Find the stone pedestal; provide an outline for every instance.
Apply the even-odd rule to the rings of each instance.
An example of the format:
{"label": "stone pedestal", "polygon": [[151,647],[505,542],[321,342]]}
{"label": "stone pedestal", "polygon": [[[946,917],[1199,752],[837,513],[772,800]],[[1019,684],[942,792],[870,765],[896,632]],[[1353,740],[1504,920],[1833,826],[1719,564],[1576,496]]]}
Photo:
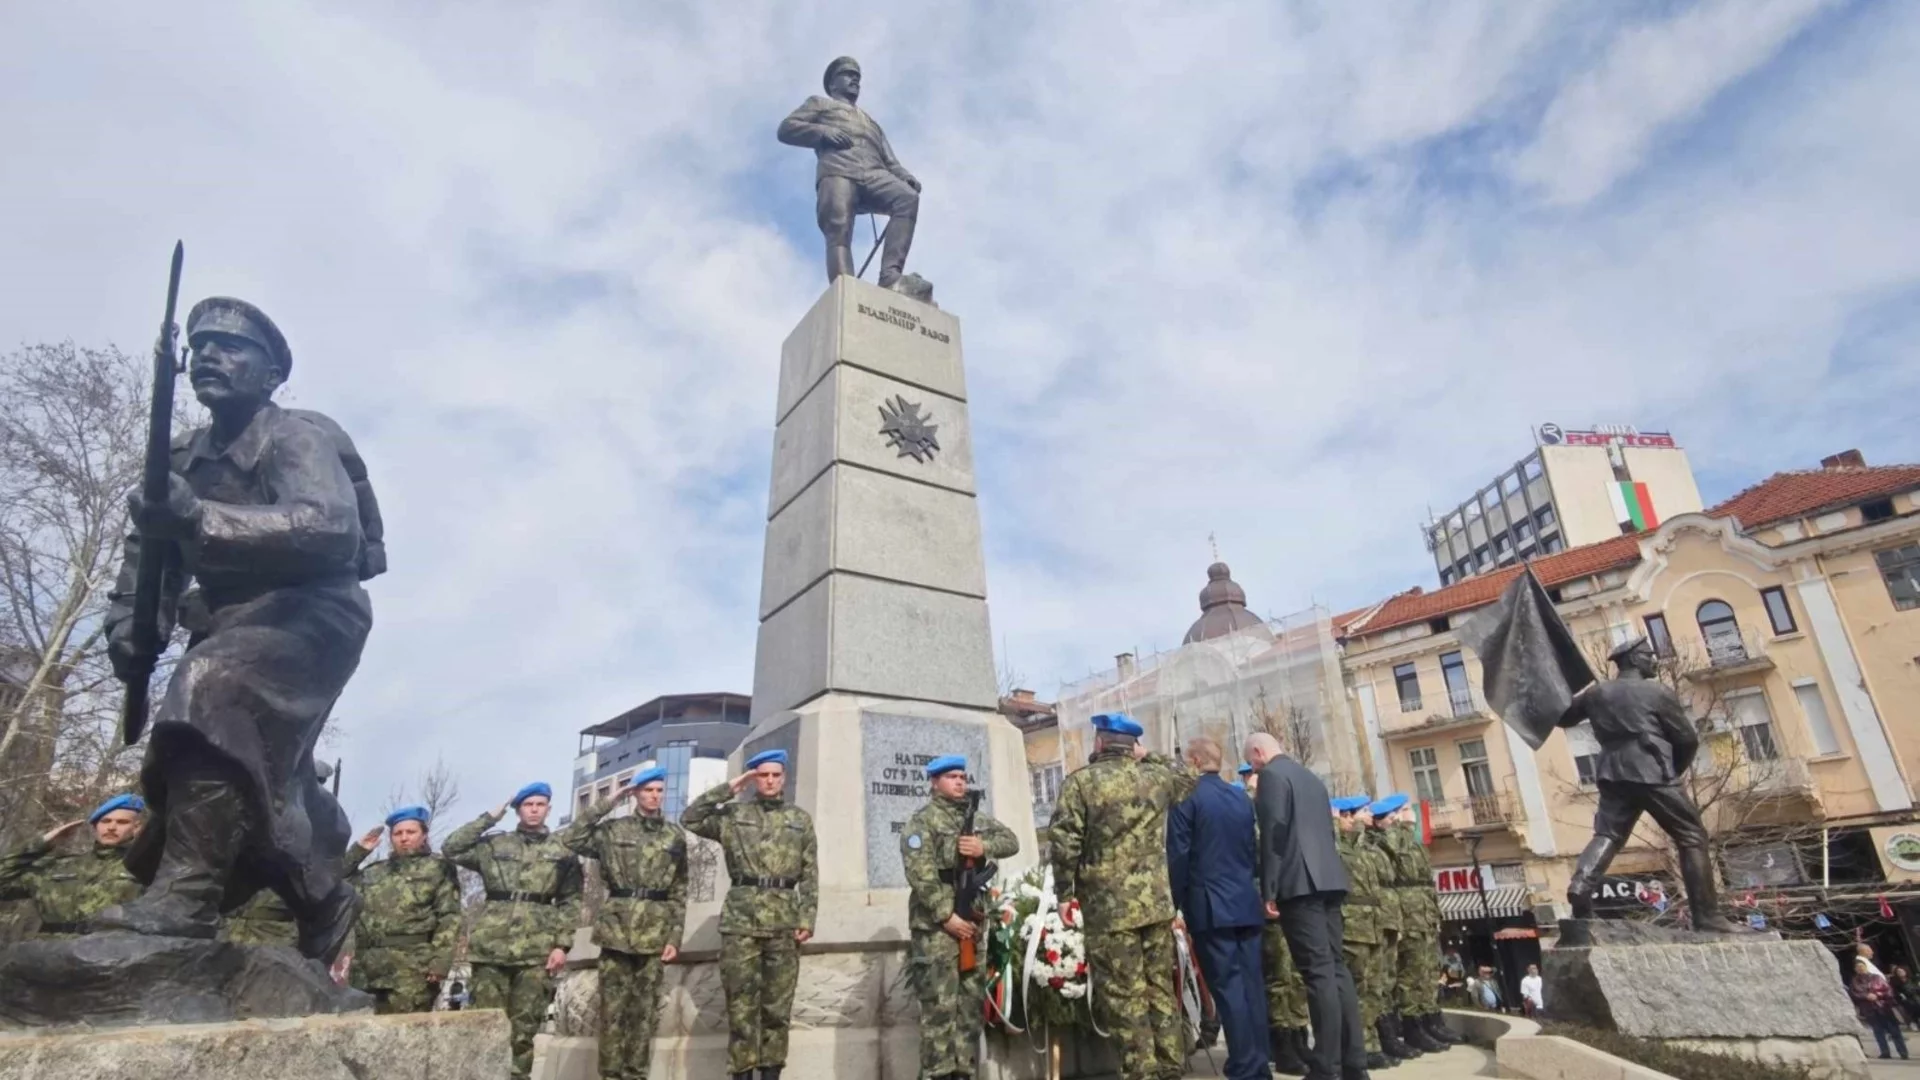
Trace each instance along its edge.
{"label": "stone pedestal", "polygon": [[0,1034],[0,1080],[103,1080],[107,1078],[187,1078],[203,1080],[508,1080],[509,1027],[504,1014],[496,1009],[397,1016],[351,1015],[224,1023]]}
{"label": "stone pedestal", "polygon": [[1567,920],[1561,924],[1563,942],[1543,953],[1544,994],[1550,1016],[1574,1023],[1748,1058],[1808,1065],[1820,1078],[1866,1078],[1866,1064],[1858,1040],[1859,1024],[1830,954],[1815,941],[1780,941],[1776,935],[1714,935],[1602,920]]}

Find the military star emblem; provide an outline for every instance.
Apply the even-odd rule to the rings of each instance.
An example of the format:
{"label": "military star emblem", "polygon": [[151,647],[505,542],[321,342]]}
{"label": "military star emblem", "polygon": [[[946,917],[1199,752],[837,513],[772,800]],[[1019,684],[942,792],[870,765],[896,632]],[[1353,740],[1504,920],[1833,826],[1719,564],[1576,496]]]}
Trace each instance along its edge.
{"label": "military star emblem", "polygon": [[883,401],[879,407],[883,423],[879,433],[888,437],[888,446],[898,449],[898,457],[912,456],[915,460],[923,463],[931,461],[940,448],[936,436],[938,425],[929,423],[930,417],[921,413],[919,404],[908,402],[900,395],[896,395],[889,401]]}

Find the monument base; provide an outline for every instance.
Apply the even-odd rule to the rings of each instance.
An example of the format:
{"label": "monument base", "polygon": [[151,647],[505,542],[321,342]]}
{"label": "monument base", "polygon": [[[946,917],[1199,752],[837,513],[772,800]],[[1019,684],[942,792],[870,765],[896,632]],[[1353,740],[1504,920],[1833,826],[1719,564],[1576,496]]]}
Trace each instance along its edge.
{"label": "monument base", "polygon": [[1562,922],[1562,942],[1543,953],[1544,995],[1554,1019],[1756,1060],[1805,1065],[1821,1080],[1863,1080],[1867,1075],[1854,1009],[1837,979],[1832,956],[1815,941],[1780,941],[1776,935],[1701,934],[1604,920]]}
{"label": "monument base", "polygon": [[165,1077],[198,1080],[438,1080],[507,1080],[509,1073],[509,1024],[498,1009],[404,1015],[323,1016],[216,1024],[131,1027],[107,1031],[27,1032],[0,1034],[0,1080],[99,1080],[104,1077],[149,1078]]}
{"label": "monument base", "polygon": [[335,984],[321,965],[283,946],[250,946],[210,940],[146,936],[112,931],[66,940],[24,942],[0,951],[0,1027],[42,1027],[83,1023],[93,1027],[163,1024],[186,1024],[371,1011],[372,999],[361,992]]}

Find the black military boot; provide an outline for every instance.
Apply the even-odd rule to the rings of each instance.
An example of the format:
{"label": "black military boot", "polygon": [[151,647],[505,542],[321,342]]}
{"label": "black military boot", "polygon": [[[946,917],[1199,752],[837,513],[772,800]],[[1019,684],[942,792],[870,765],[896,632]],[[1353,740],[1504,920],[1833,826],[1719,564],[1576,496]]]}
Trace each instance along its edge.
{"label": "black military boot", "polygon": [[1399,1063],[1396,1059],[1389,1058],[1381,1051],[1369,1051],[1366,1055],[1366,1066],[1369,1071],[1378,1071],[1388,1069]]}
{"label": "black military boot", "polygon": [[1402,1040],[1405,1044],[1417,1051],[1428,1053],[1443,1051],[1448,1048],[1446,1044],[1435,1039],[1423,1028],[1415,1018],[1395,1015],[1392,1019],[1398,1023]]}
{"label": "black military boot", "polygon": [[1273,1073],[1289,1076],[1306,1076],[1309,1071],[1297,1049],[1293,1029],[1271,1028],[1270,1033],[1270,1066]]}
{"label": "black military boot", "polygon": [[1383,1053],[1393,1057],[1409,1060],[1419,1056],[1420,1051],[1406,1044],[1401,1038],[1396,1018],[1391,1014],[1383,1014],[1375,1021],[1375,1030],[1381,1043]]}
{"label": "black military boot", "polygon": [[1464,1037],[1453,1031],[1447,1024],[1442,1013],[1437,1010],[1420,1018],[1422,1029],[1438,1042],[1449,1045],[1456,1045],[1465,1041]]}
{"label": "black military boot", "polygon": [[153,879],[138,898],[100,911],[92,920],[94,930],[126,930],[145,935],[213,939],[221,925],[219,905],[244,835],[246,807],[236,787],[223,780],[191,780],[171,786],[165,806],[164,843]]}
{"label": "black military boot", "polygon": [[754,1076],[754,1071],[750,1069],[745,1071],[730,1073],[730,1080],[753,1080]]}
{"label": "black military boot", "polygon": [[759,1080],[779,1080],[783,1066],[774,1066],[770,1067],[761,1067],[759,1070]]}

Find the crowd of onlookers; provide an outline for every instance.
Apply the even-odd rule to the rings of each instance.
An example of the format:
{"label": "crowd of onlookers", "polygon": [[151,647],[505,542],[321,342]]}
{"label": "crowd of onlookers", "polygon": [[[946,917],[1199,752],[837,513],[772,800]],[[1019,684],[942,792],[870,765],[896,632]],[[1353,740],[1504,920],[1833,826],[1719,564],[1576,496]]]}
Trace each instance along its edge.
{"label": "crowd of onlookers", "polygon": [[1920,989],[1908,968],[1897,964],[1884,974],[1874,963],[1872,946],[1862,944],[1857,947],[1852,976],[1848,988],[1859,1016],[1875,1036],[1880,1058],[1885,1059],[1896,1053],[1901,1060],[1909,1058],[1902,1028],[1909,1026],[1920,1031]]}

